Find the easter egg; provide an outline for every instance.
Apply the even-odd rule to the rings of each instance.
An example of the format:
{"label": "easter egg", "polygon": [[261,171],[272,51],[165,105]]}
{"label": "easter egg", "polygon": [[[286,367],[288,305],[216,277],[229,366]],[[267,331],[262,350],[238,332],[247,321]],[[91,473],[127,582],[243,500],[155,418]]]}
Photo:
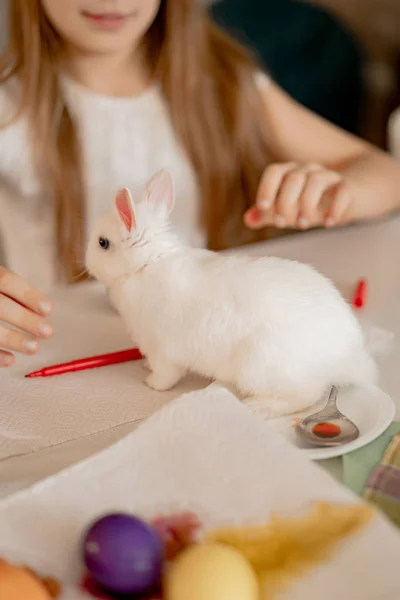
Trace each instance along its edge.
{"label": "easter egg", "polygon": [[52,600],[44,585],[25,569],[8,564],[4,561],[0,561],[0,600]]}
{"label": "easter egg", "polygon": [[166,572],[164,586],[165,600],[259,600],[259,585],[255,573],[246,558],[233,548],[220,544],[207,544],[209,543],[191,547],[180,554]]}
{"label": "easter egg", "polygon": [[159,534],[146,523],[135,517],[126,514],[116,513],[102,517],[90,526],[83,539],[83,553],[84,561],[90,575],[97,584],[109,592],[117,594],[136,594],[145,593],[153,589],[160,582],[163,562],[163,546]]}

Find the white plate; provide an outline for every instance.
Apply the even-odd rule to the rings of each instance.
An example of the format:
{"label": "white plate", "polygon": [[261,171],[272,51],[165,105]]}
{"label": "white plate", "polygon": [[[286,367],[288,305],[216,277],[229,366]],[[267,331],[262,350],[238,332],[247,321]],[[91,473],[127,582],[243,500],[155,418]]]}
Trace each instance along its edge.
{"label": "white plate", "polygon": [[322,401],[311,409],[305,412],[288,417],[278,419],[267,422],[269,426],[276,430],[312,460],[321,460],[339,456],[360,448],[373,441],[387,429],[395,415],[395,406],[393,400],[379,388],[374,387],[366,388],[352,388],[340,390],[337,402],[339,410],[354,422],[360,430],[360,436],[355,440],[343,446],[322,448],[312,447],[302,447],[294,429],[298,419],[303,418],[315,412],[324,406],[326,400]]}

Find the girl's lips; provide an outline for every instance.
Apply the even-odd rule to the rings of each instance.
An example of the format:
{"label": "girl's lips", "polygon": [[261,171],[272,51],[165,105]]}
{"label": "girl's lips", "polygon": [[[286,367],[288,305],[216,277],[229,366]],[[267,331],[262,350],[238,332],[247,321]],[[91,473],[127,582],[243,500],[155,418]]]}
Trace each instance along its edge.
{"label": "girl's lips", "polygon": [[82,16],[95,26],[100,29],[107,30],[114,30],[118,29],[123,26],[132,15],[124,15],[116,13],[93,13],[86,11],[82,11]]}

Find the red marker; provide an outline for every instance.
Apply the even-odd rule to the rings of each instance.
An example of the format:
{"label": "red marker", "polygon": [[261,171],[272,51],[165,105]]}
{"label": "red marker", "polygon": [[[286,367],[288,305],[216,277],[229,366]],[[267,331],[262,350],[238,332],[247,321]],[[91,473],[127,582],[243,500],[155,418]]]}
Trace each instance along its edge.
{"label": "red marker", "polygon": [[45,377],[74,372],[93,368],[97,368],[110,365],[124,363],[124,362],[141,360],[143,356],[137,348],[117,352],[94,356],[52,366],[46,367],[38,371],[27,374],[25,377],[30,378]]}
{"label": "red marker", "polygon": [[352,304],[353,308],[360,309],[364,307],[366,302],[367,290],[367,282],[365,279],[361,279],[358,283],[353,297]]}

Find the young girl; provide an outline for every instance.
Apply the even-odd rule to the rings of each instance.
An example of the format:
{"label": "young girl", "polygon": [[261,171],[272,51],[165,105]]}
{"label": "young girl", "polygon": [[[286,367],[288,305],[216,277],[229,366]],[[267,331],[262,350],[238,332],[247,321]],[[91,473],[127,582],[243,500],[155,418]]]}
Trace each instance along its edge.
{"label": "young girl", "polygon": [[176,192],[175,224],[191,243],[218,249],[271,237],[280,229],[332,226],[385,214],[399,208],[400,168],[389,157],[341,131],[296,104],[261,71],[246,52],[210,22],[199,0],[13,0],[10,7],[10,43],[0,65],[0,211],[0,238],[6,266],[0,269],[0,364],[13,364],[13,352],[36,353],[39,339],[48,338],[53,331],[45,319],[52,309],[49,301],[24,281],[33,281],[38,289],[46,290],[59,279],[74,282],[80,279],[86,232],[98,215],[107,209],[116,190],[124,185],[134,192],[158,169],[166,166],[174,176]]}

